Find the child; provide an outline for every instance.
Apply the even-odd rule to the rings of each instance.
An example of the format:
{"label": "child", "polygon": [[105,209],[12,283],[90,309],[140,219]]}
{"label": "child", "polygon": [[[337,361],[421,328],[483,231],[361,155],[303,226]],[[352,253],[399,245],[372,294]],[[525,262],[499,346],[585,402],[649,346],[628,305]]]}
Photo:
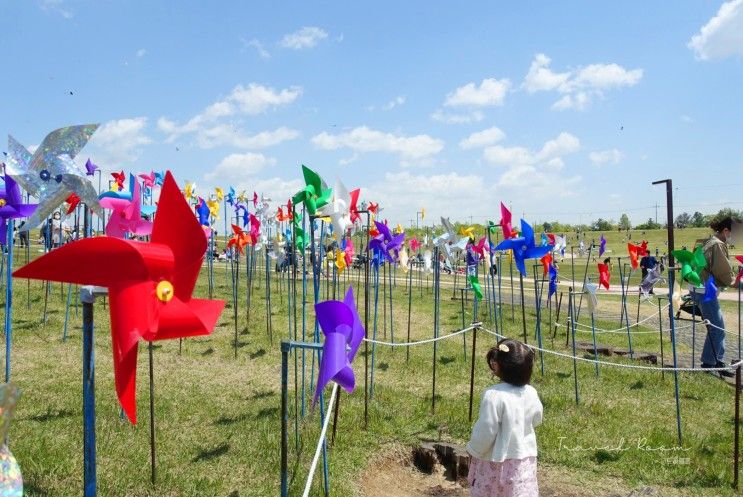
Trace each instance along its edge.
{"label": "child", "polygon": [[471,440],[466,446],[471,458],[468,478],[472,497],[538,497],[537,471],[537,448],[534,428],[541,423],[543,408],[535,389],[529,384],[534,360],[534,352],[518,340],[504,339],[487,352],[486,359],[492,373],[502,381],[486,389],[482,396],[479,417],[473,428]]}

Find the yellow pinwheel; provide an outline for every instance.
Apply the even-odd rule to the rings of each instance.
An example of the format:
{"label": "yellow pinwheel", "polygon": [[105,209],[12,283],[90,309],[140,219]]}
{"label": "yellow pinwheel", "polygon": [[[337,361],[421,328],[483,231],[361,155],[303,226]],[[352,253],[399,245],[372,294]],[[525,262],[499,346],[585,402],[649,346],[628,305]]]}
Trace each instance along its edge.
{"label": "yellow pinwheel", "polygon": [[224,198],[224,193],[223,189],[219,187],[215,187],[215,191],[216,199],[220,202],[222,202]]}

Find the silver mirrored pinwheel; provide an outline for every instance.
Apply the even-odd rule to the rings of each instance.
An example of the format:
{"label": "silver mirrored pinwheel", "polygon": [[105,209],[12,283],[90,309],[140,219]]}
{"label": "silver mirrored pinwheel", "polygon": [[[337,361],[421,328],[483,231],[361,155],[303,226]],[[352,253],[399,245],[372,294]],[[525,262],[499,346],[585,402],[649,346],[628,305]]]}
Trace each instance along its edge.
{"label": "silver mirrored pinwheel", "polygon": [[8,160],[6,164],[6,174],[12,177],[30,194],[39,200],[37,209],[22,229],[26,230],[36,227],[64,202],[71,193],[75,193],[94,212],[101,213],[96,191],[83,172],[73,161],[78,152],[85,146],[99,125],[89,124],[61,128],[49,133],[33,154],[11,136],[8,137]]}

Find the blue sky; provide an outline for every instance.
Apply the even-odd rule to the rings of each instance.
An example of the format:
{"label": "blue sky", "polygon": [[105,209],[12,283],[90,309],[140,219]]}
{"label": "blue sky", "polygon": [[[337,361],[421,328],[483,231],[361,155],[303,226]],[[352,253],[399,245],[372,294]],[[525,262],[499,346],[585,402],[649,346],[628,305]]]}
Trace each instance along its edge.
{"label": "blue sky", "polygon": [[338,176],[348,188],[362,187],[362,197],[381,202],[390,221],[408,224],[422,206],[431,218],[443,215],[459,220],[497,219],[500,200],[531,220],[589,221],[599,216],[616,219],[626,211],[635,223],[655,215],[654,204],[664,205],[664,192],[649,182],[671,176],[676,187],[677,210],[713,212],[725,205],[742,209],[743,116],[743,1],[606,2],[474,3],[430,2],[173,2],[57,0],[1,1],[4,24],[0,36],[6,71],[1,81],[0,135],[12,134],[27,146],[37,145],[48,131],[64,125],[98,122],[103,124],[79,159],[90,156],[107,170],[171,169],[180,181],[195,180],[200,190],[232,184],[283,201],[301,186],[300,163],[314,168],[332,185]]}

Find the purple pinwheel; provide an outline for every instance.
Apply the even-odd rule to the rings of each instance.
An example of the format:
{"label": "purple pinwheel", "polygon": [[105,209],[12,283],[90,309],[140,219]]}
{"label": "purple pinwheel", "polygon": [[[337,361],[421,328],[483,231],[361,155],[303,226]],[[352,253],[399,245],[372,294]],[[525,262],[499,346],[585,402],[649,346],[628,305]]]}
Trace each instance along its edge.
{"label": "purple pinwheel", "polygon": [[355,305],[353,290],[350,285],[343,301],[332,300],[319,303],[315,305],[317,319],[325,337],[317,382],[317,386],[313,401],[313,406],[328,382],[333,381],[350,393],[354,391],[355,379],[351,364],[360,345],[365,335],[365,331],[362,324]]}
{"label": "purple pinwheel", "polygon": [[707,302],[711,302],[717,299],[718,289],[715,283],[714,278],[710,275],[707,280],[705,284],[705,290],[703,300],[706,304]]}
{"label": "purple pinwheel", "polygon": [[519,237],[507,239],[502,241],[496,246],[496,250],[511,250],[518,269],[522,276],[526,276],[525,259],[541,258],[552,250],[552,246],[535,246],[534,233],[533,229],[525,220],[521,219],[521,232]]}
{"label": "purple pinwheel", "polygon": [[604,254],[606,247],[606,245],[607,241],[602,233],[600,237],[599,256],[600,257]]}
{"label": "purple pinwheel", "polygon": [[405,234],[401,233],[393,236],[389,228],[386,224],[375,221],[376,228],[379,233],[380,234],[369,242],[369,249],[381,253],[384,258],[391,263],[396,262],[400,249],[405,241]]}
{"label": "purple pinwheel", "polygon": [[96,171],[100,168],[95,164],[88,158],[85,165],[86,173],[87,176],[94,176]]}
{"label": "purple pinwheel", "polygon": [[195,207],[195,210],[198,216],[200,224],[203,226],[210,227],[210,211],[208,206],[204,199],[198,196],[198,203]]}
{"label": "purple pinwheel", "polygon": [[242,211],[242,215],[243,227],[247,227],[249,224],[249,213],[247,205],[240,203],[236,203],[234,206],[236,216],[240,216],[240,211]]}
{"label": "purple pinwheel", "polygon": [[7,219],[22,218],[31,216],[37,207],[37,204],[24,204],[22,200],[20,189],[15,181],[10,176],[4,175],[5,186],[0,189],[0,244],[5,245],[7,241]]}

